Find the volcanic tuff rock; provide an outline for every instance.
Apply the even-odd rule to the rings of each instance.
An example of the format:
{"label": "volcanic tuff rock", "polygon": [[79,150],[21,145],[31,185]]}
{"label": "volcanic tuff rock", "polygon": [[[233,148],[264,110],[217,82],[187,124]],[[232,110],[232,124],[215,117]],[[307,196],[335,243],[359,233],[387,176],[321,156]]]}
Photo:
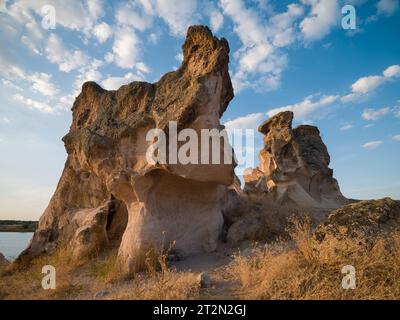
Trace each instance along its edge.
{"label": "volcanic tuff rock", "polygon": [[400,231],[400,202],[385,197],[384,199],[359,201],[342,207],[332,212],[324,223],[318,226],[314,234],[315,240],[322,241],[329,237],[333,237],[340,240],[346,239],[357,239],[369,241],[374,239],[377,235],[387,235],[396,231]]}
{"label": "volcanic tuff rock", "polygon": [[347,202],[341,193],[337,181],[333,177],[333,170],[329,168],[330,158],[326,147],[321,138],[317,127],[308,125],[301,125],[292,130],[293,113],[288,111],[277,114],[260,125],[258,129],[264,136],[264,146],[259,155],[260,165],[255,169],[250,170],[244,175],[245,191],[249,193],[263,193],[272,200],[278,203],[292,203],[301,207],[322,208],[337,208]]}
{"label": "volcanic tuff rock", "polygon": [[175,241],[174,249],[184,254],[214,250],[223,225],[220,203],[227,186],[234,182],[234,164],[189,164],[151,164],[146,161],[146,150],[152,142],[145,139],[149,129],[158,128],[168,132],[169,121],[177,121],[178,130],[190,127],[198,132],[202,129],[223,128],[219,120],[234,95],[228,71],[229,49],[227,40],[215,38],[207,27],[193,26],[188,29],[186,40],[183,47],[184,61],[178,70],[165,74],[157,83],[134,82],[112,91],[105,90],[93,82],[86,82],[72,107],[73,121],[69,132],[63,139],[68,155],[64,170],[54,195],[39,222],[39,226],[28,249],[20,256],[20,260],[32,257],[44,252],[52,252],[55,248],[67,245],[78,258],[109,245],[119,246],[118,260],[126,272],[132,272],[137,263],[134,258],[147,249],[167,247]]}

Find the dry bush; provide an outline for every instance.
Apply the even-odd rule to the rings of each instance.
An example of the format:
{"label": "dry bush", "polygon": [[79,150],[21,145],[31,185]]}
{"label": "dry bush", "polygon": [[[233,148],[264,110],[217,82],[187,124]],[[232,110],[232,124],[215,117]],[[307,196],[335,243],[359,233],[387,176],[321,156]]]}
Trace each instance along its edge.
{"label": "dry bush", "polygon": [[[240,297],[246,299],[400,299],[400,233],[385,237],[377,237],[372,245],[366,247],[361,239],[349,239],[340,241],[332,237],[326,239],[321,243],[316,242],[312,237],[310,219],[294,221],[291,231],[292,243],[277,243],[264,248],[256,248],[250,257],[236,256],[229,269],[232,277],[241,281]],[[342,280],[345,275],[341,273],[342,267],[346,265],[353,265],[356,270],[356,289],[346,290],[342,288]]]}

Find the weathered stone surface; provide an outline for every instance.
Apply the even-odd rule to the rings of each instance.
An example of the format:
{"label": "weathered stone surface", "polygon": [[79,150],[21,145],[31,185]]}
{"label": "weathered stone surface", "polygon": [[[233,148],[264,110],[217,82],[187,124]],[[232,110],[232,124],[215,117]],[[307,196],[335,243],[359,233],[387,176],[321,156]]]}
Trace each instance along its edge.
{"label": "weathered stone surface", "polygon": [[347,202],[341,193],[337,181],[333,177],[333,170],[329,168],[330,158],[326,147],[321,138],[318,128],[310,125],[301,125],[292,130],[293,113],[288,111],[277,114],[260,125],[258,130],[264,135],[264,146],[259,155],[260,165],[256,168],[248,171],[244,176],[245,184],[244,190],[249,193],[259,193],[264,194],[272,200],[278,203],[294,204],[301,207],[322,208],[337,208]]}
{"label": "weathered stone surface", "polygon": [[206,272],[202,272],[198,275],[198,279],[200,288],[208,288],[212,286],[212,281],[210,275]]}
{"label": "weathered stone surface", "polygon": [[202,129],[223,129],[219,120],[234,95],[228,71],[229,47],[226,39],[216,39],[207,27],[195,26],[189,28],[183,48],[184,59],[180,68],[165,75],[156,83],[134,82],[113,91],[106,91],[94,82],[85,83],[73,106],[73,121],[69,132],[63,139],[68,155],[64,170],[54,195],[39,222],[39,227],[29,247],[21,256],[27,258],[46,252],[51,252],[57,247],[68,244],[77,258],[107,244],[119,245],[118,259],[127,272],[132,271],[138,251],[154,247],[168,247],[171,242],[176,242],[174,249],[184,254],[214,250],[222,229],[223,219],[221,208],[221,198],[234,179],[233,164],[151,164],[146,159],[146,151],[152,142],[145,139],[149,129],[158,128],[168,133],[169,121],[176,121],[178,129],[191,128],[198,132]]}
{"label": "weathered stone surface", "polygon": [[270,233],[269,226],[269,216],[264,214],[251,213],[245,215],[232,224],[229,229],[227,233],[227,240],[229,244],[236,245],[242,241],[249,240],[263,240],[267,238],[268,233]]}
{"label": "weathered stone surface", "polygon": [[342,207],[332,212],[324,223],[318,226],[314,234],[315,240],[322,241],[328,237],[333,237],[339,240],[348,239],[357,239],[369,241],[373,240],[376,236],[386,234],[400,230],[400,202],[385,197],[384,199],[359,201]]}

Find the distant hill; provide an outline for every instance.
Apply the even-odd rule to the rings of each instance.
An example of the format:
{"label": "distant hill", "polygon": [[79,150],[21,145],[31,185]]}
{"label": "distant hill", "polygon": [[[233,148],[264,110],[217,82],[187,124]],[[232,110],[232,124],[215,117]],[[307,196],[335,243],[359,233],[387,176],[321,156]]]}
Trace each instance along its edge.
{"label": "distant hill", "polygon": [[0,220],[0,232],[33,232],[37,229],[38,223],[37,221],[27,221],[7,220]]}

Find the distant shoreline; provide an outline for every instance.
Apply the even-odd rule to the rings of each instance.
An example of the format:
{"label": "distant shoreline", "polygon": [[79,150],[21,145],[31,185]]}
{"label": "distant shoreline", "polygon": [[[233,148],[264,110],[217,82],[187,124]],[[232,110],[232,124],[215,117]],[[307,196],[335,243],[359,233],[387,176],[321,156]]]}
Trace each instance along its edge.
{"label": "distant shoreline", "polygon": [[0,220],[0,232],[35,232],[37,228],[39,222],[35,221],[29,221],[9,220]]}

